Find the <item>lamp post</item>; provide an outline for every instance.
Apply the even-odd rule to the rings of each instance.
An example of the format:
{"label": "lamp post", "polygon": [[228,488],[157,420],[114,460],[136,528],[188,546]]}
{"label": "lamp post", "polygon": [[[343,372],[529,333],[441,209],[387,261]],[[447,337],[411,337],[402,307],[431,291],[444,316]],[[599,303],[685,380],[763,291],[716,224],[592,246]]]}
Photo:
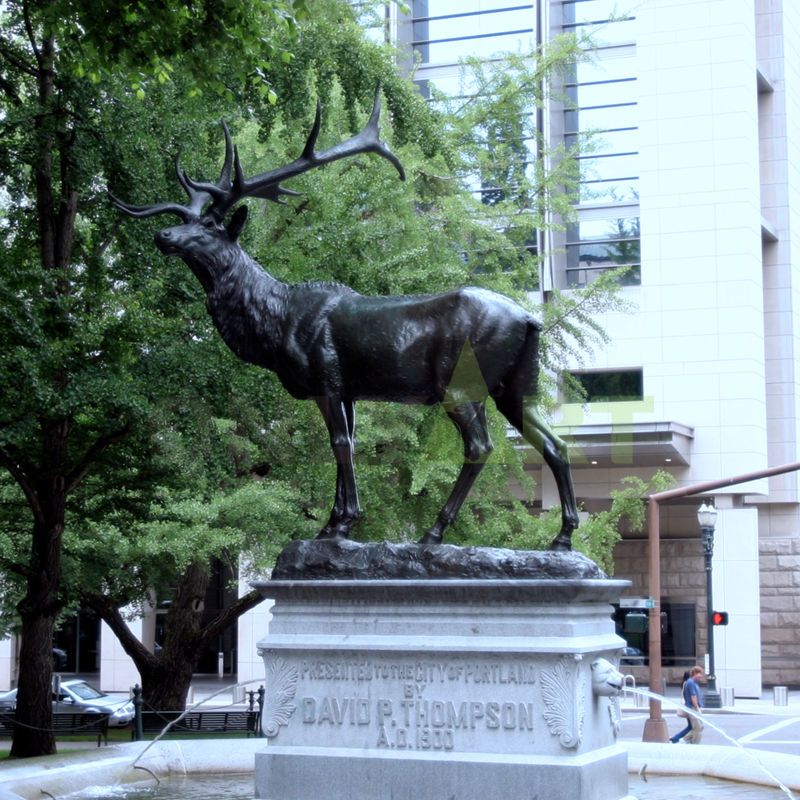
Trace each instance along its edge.
{"label": "lamp post", "polygon": [[717,512],[713,505],[703,503],[698,510],[697,515],[699,525],[701,529],[705,561],[706,582],[707,618],[707,628],[709,667],[707,679],[707,689],[705,695],[705,707],[710,708],[721,708],[721,699],[716,686],[714,640],[712,576],[712,562],[714,543],[714,535]]}

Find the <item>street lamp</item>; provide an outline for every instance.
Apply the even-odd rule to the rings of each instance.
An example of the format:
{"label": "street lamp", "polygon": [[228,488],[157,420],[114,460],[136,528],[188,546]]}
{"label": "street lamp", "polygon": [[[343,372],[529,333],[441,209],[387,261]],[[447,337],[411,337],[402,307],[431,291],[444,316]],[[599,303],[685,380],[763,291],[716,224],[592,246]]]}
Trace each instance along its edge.
{"label": "street lamp", "polygon": [[714,544],[714,534],[717,512],[713,505],[704,503],[698,510],[697,517],[701,530],[705,561],[706,581],[708,656],[709,660],[709,673],[707,677],[707,690],[705,694],[705,706],[709,708],[721,708],[721,699],[716,686],[714,640],[712,577],[712,560]]}

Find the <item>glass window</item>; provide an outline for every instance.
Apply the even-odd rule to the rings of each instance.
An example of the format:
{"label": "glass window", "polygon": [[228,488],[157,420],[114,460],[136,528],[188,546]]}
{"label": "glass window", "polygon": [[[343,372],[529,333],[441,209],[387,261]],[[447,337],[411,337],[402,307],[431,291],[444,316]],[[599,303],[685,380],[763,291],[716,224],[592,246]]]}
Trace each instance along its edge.
{"label": "glass window", "polygon": [[414,81],[421,94],[426,100],[431,100],[432,92],[434,88],[450,97],[454,96],[458,96],[460,85],[458,78],[438,78],[434,79],[422,78]]}
{"label": "glass window", "polygon": [[369,40],[378,44],[385,44],[387,32],[385,28],[386,22],[387,9],[385,5],[373,5],[368,3],[352,2],[351,4],[355,11],[358,23]]}
{"label": "glass window", "polygon": [[415,45],[415,50],[419,53],[422,63],[439,64],[454,64],[466,57],[488,58],[504,52],[511,52],[515,53],[529,51],[533,45],[533,31],[528,29],[495,34],[486,34],[476,37],[465,37],[449,41],[432,42]]}
{"label": "glass window", "polygon": [[635,42],[636,33],[635,28],[635,19],[629,19],[611,22],[602,22],[598,24],[591,23],[574,25],[568,24],[563,26],[565,32],[573,31],[578,37],[587,35],[591,36],[592,46],[599,48],[631,43]]}
{"label": "glass window", "polygon": [[584,61],[571,65],[567,79],[567,83],[586,83],[634,78],[636,76],[635,61],[634,57],[626,53],[624,56],[612,56],[606,51],[600,58],[596,58],[590,61]]}
{"label": "glass window", "polygon": [[413,23],[413,32],[414,44],[500,33],[524,29],[531,30],[535,21],[530,7],[519,10],[511,9],[495,13],[466,15],[427,19]]}
{"label": "glass window", "polygon": [[604,181],[636,177],[638,176],[639,158],[637,153],[631,154],[618,154],[584,157],[579,159],[580,176],[582,181]]}
{"label": "glass window", "polygon": [[569,286],[584,286],[589,284],[609,269],[615,269],[621,266],[631,267],[619,280],[621,285],[639,285],[641,282],[639,226],[639,218],[635,216],[627,217],[596,219],[584,219],[567,227],[566,264],[567,282]]}
{"label": "glass window", "polygon": [[567,245],[567,265],[569,269],[603,266],[608,267],[614,267],[640,263],[640,244],[638,239],[588,244]]}
{"label": "glass window", "polygon": [[534,45],[532,33],[535,23],[535,14],[532,4],[523,4],[500,0],[480,0],[470,6],[473,10],[464,13],[463,1],[433,0],[426,2],[414,2],[413,33],[413,45],[419,53],[423,63],[456,63],[465,56],[488,57],[501,52],[528,50]]}
{"label": "glass window", "polygon": [[469,72],[463,74],[457,66],[450,66],[441,68],[424,68],[419,71],[419,76],[415,81],[424,97],[430,97],[431,87],[435,87],[437,91],[449,97],[470,97],[478,93],[479,88],[475,79]]}
{"label": "glass window", "polygon": [[565,129],[567,133],[595,130],[610,130],[637,127],[637,108],[635,103],[593,108],[582,108],[565,112]]}
{"label": "glass window", "polygon": [[585,181],[580,183],[579,194],[581,203],[589,203],[607,205],[634,201],[638,201],[639,195],[639,183],[638,178],[633,177],[626,179],[603,181]]}
{"label": "glass window", "polygon": [[[696,664],[696,611],[694,603],[674,603],[662,598],[661,603],[661,636],[662,666],[689,667]],[[649,612],[639,609],[620,608],[615,605],[614,619],[617,634],[624,638],[627,646],[623,652],[620,664],[625,665],[648,665],[649,637]],[[646,616],[643,625],[641,615]]]}
{"label": "glass window", "polygon": [[637,91],[638,87],[635,79],[623,79],[625,80],[568,86],[566,94],[578,107],[590,107],[616,105],[632,102],[638,100]]}
{"label": "glass window", "polygon": [[565,384],[565,392],[568,397],[567,402],[608,402],[641,400],[643,396],[643,369],[634,369],[610,371],[579,371],[569,372],[570,377],[583,389],[583,397],[576,394],[570,394],[569,384]]}
{"label": "glass window", "polygon": [[[423,17],[463,14],[464,10],[464,0],[413,0],[413,14],[414,20]],[[524,5],[520,3],[509,2],[509,0],[471,0],[470,7],[476,11],[483,12]],[[525,7],[530,11],[532,3],[528,3]]]}
{"label": "glass window", "polygon": [[566,232],[567,242],[571,244],[578,242],[629,239],[637,239],[640,235],[640,220],[638,216],[619,217],[600,219],[581,219],[578,223],[567,226]]}
{"label": "glass window", "polygon": [[604,21],[609,19],[622,17],[619,0],[571,0],[562,4],[562,16],[563,24]]}
{"label": "glass window", "polygon": [[[611,269],[618,269],[619,267],[600,266],[600,267],[589,268],[567,269],[566,272],[567,286],[570,288],[580,288],[588,286],[610,270]],[[622,275],[617,278],[617,284],[621,286],[637,286],[641,285],[641,270],[640,265],[631,265]]]}
{"label": "glass window", "polygon": [[[592,155],[599,155],[615,153],[636,152],[639,138],[638,129],[631,128],[626,130],[614,131],[607,131],[590,135],[590,149]],[[566,146],[571,148],[579,143],[577,135],[569,135],[565,137]]]}

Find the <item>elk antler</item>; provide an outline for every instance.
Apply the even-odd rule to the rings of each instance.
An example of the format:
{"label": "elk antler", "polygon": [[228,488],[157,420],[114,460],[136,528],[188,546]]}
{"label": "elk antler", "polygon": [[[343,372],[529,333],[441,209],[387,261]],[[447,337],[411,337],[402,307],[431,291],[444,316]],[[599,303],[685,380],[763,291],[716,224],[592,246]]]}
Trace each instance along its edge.
{"label": "elk antler", "polygon": [[124,203],[109,193],[115,206],[130,216],[147,217],[163,213],[175,213],[186,222],[200,217],[207,202],[212,201],[206,213],[221,221],[233,205],[248,197],[256,197],[282,203],[281,196],[299,194],[281,186],[281,182],[323,165],[348,156],[369,152],[376,153],[394,165],[403,181],[405,173],[399,160],[379,137],[380,93],[378,88],[369,121],[363,130],[349,139],[322,152],[316,152],[315,147],[321,125],[321,109],[318,101],[314,122],[301,156],[289,164],[247,179],[242,171],[237,148],[233,145],[226,124],[222,122],[226,143],[226,157],[218,183],[193,181],[184,171],[176,158],[176,169],[179,181],[189,196],[189,206],[167,203],[150,206],[135,206]]}
{"label": "elk antler", "polygon": [[[150,206],[137,206],[128,204],[122,201],[109,192],[109,196],[116,207],[130,216],[142,218],[149,217],[165,213],[174,213],[185,222],[197,219],[202,215],[204,206],[215,196],[207,190],[199,189],[190,179],[180,165],[180,156],[175,158],[175,169],[179,181],[191,200],[186,206],[175,203],[163,203]],[[221,120],[226,146],[226,155],[222,170],[217,184],[208,184],[216,191],[229,191],[231,187],[231,173],[234,157],[234,149],[229,130],[224,120]]]}

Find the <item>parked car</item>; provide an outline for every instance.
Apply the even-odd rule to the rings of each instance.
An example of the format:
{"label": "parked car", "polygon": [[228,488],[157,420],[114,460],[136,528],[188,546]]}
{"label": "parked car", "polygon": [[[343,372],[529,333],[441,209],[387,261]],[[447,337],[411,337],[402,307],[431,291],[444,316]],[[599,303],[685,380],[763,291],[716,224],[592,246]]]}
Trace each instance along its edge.
{"label": "parked car", "polygon": [[16,689],[5,693],[0,693],[0,713],[8,712],[14,710],[16,705]]}
{"label": "parked car", "polygon": [[620,663],[623,665],[644,665],[645,654],[641,649],[634,647],[628,646],[623,649]]}
{"label": "parked car", "polygon": [[[83,711],[93,713],[104,713],[109,715],[109,726],[125,726],[134,719],[134,708],[132,703],[127,699],[112,696],[101,692],[84,680],[73,679],[61,682],[58,696],[53,699],[53,711]],[[0,695],[0,712],[14,710],[16,706],[17,689]]]}

